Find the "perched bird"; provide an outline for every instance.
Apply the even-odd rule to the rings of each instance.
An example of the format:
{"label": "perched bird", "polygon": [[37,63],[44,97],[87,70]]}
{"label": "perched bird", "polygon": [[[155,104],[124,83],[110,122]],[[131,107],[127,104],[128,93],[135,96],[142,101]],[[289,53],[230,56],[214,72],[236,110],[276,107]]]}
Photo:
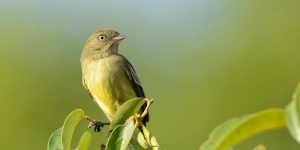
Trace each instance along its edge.
{"label": "perched bird", "polygon": [[[102,29],[94,33],[88,38],[86,42],[81,56],[82,78],[83,84],[85,88],[93,99],[99,106],[103,111],[107,117],[109,121],[111,121],[115,112],[121,104],[128,100],[132,98],[139,97],[145,97],[145,95],[142,86],[132,65],[124,56],[118,53],[119,42],[126,38],[118,33],[118,32],[111,29]],[[142,122],[145,126],[149,120],[149,116],[148,114],[143,118]],[[141,111],[142,111],[146,108],[146,104],[142,106]]]}

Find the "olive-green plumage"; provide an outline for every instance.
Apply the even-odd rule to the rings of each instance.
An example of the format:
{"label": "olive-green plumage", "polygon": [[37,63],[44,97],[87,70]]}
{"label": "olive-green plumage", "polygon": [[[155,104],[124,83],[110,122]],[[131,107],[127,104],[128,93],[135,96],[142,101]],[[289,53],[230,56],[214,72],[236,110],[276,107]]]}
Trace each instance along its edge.
{"label": "olive-green plumage", "polygon": [[[94,100],[99,106],[103,111],[109,120],[111,120],[118,107],[127,100],[136,97],[145,97],[143,89],[134,69],[130,62],[123,56],[118,53],[118,46],[120,42],[125,38],[117,32],[110,29],[104,29],[96,32],[91,35],[86,42],[83,50],[81,58],[82,74],[83,84],[86,89]],[[149,119],[148,114],[143,121],[144,125]],[[144,109],[145,105],[141,108]]]}

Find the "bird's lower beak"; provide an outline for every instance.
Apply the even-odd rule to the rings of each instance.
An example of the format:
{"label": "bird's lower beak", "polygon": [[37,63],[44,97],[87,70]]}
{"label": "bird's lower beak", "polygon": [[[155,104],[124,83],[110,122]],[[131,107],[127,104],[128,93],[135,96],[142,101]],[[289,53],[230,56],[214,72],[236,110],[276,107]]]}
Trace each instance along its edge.
{"label": "bird's lower beak", "polygon": [[124,38],[125,40],[125,36],[119,35],[115,37],[112,39],[116,42],[119,42],[123,40]]}

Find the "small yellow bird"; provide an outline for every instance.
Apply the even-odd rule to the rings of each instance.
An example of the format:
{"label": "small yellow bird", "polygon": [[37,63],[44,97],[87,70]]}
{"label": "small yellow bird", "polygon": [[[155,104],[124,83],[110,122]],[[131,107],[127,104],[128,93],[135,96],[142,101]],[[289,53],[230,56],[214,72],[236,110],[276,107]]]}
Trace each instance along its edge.
{"label": "small yellow bird", "polygon": [[[118,53],[119,42],[126,38],[117,32],[111,29],[102,29],[94,33],[88,38],[86,42],[81,56],[82,76],[83,85],[93,99],[99,106],[103,111],[107,117],[109,121],[111,121],[115,112],[121,104],[128,100],[132,98],[139,97],[145,97],[145,95],[140,81],[131,63],[122,55]],[[145,126],[149,120],[149,116],[148,114],[143,118],[142,122]],[[142,106],[141,110],[142,112],[146,108],[146,104]]]}

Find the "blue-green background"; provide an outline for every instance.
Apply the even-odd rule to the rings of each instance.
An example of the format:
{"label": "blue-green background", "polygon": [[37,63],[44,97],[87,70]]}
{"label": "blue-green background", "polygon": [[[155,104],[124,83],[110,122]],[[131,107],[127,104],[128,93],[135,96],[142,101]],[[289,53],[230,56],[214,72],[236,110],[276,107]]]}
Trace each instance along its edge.
{"label": "blue-green background", "polygon": [[[229,118],[273,107],[283,107],[290,101],[292,92],[300,80],[300,1],[294,0],[281,1],[277,0],[254,0],[250,1],[228,0],[161,1],[157,0],[134,0],[130,1],[120,0],[107,1],[93,0],[29,0],[25,1],[9,0],[0,0],[0,112],[1,116],[0,135],[0,149],[25,150],[37,150],[46,149],[47,140],[51,133],[62,125],[64,119],[68,113],[77,108],[83,108],[88,115],[100,120],[105,120],[103,113],[89,97],[83,88],[81,82],[81,74],[79,58],[84,43],[89,34],[100,28],[109,27],[119,31],[127,37],[122,43],[119,49],[120,53],[126,55],[134,65],[144,86],[147,96],[155,99],[155,103],[151,108],[151,121],[149,128],[157,138],[163,150],[188,149],[197,149],[207,138],[212,129]],[[269,150],[281,150],[285,149],[294,150],[300,149],[300,145],[293,140],[286,129],[282,129],[263,133],[241,143],[234,149],[239,150],[252,149],[255,145],[263,143]],[[91,149],[97,149],[104,134],[92,133],[94,139]],[[86,129],[87,122],[82,122],[76,134],[73,144],[77,143],[78,135]]]}

